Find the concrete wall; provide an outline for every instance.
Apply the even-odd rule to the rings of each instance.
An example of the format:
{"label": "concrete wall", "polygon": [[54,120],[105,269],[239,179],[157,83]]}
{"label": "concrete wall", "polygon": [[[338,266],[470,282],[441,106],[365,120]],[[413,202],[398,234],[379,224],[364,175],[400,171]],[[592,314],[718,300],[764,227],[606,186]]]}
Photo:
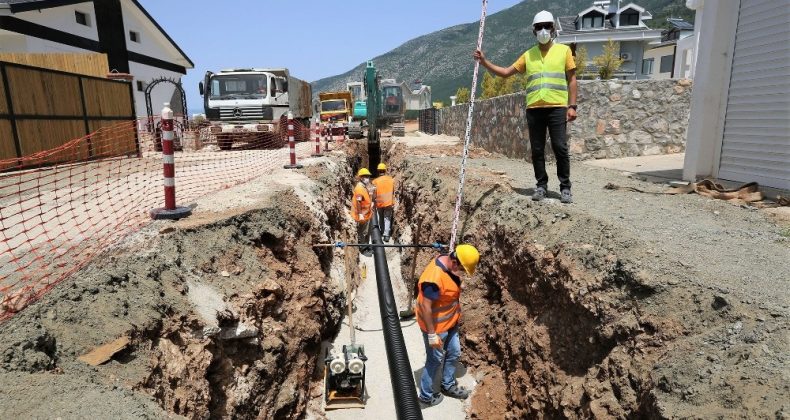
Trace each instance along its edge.
{"label": "concrete wall", "polygon": [[[691,96],[691,80],[638,81],[580,81],[578,120],[569,124],[570,151],[573,159],[608,158],[676,153],[684,151]],[[521,92],[478,102],[475,107],[475,117],[472,132],[473,144],[509,157],[530,159],[529,135],[525,117],[525,95]],[[439,133],[463,137],[468,109],[466,104],[439,110]]]}
{"label": "concrete wall", "polygon": [[728,90],[731,76],[732,60],[740,4],[740,0],[718,2],[706,1],[691,1],[696,12],[695,27],[699,29],[697,36],[695,79],[696,85],[691,106],[691,115],[688,132],[688,148],[685,156],[683,176],[684,180],[695,181],[699,177],[718,177],[720,154],[722,143]]}

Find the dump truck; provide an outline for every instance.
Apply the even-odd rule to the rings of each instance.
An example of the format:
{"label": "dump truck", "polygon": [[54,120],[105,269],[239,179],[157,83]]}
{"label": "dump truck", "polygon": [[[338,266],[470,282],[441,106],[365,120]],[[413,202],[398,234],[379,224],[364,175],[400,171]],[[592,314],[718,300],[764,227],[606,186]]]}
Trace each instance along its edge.
{"label": "dump truck", "polygon": [[199,90],[203,99],[206,118],[210,124],[205,131],[207,135],[216,137],[219,148],[228,151],[236,143],[261,141],[261,133],[277,133],[273,142],[267,141],[264,146],[278,148],[284,145],[286,139],[284,125],[289,111],[294,118],[308,124],[312,113],[311,104],[312,92],[310,84],[290,75],[289,69],[283,68],[235,68],[222,70],[216,73],[207,71],[203,81],[199,83]]}
{"label": "dump truck", "polygon": [[351,122],[353,110],[353,101],[351,92],[347,91],[339,91],[335,92],[325,92],[319,93],[320,113],[320,119],[322,123],[330,123],[334,124],[333,129],[333,135],[342,135],[347,133],[349,123]]}

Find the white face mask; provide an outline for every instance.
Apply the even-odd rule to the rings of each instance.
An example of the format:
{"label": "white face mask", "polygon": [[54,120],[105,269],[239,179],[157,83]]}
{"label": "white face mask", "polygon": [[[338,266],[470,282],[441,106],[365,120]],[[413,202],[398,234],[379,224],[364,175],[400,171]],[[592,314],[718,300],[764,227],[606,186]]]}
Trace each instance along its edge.
{"label": "white face mask", "polygon": [[548,43],[551,39],[551,31],[548,30],[544,28],[537,32],[537,38],[540,44],[544,44]]}
{"label": "white face mask", "polygon": [[368,185],[370,182],[370,178],[364,177],[362,179],[362,183],[366,185]]}

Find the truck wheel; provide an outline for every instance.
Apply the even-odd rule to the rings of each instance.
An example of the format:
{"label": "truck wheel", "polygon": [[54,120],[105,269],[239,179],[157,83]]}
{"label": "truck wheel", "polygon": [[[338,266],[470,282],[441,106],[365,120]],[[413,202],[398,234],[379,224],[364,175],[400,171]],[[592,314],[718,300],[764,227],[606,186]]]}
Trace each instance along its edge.
{"label": "truck wheel", "polygon": [[217,137],[217,143],[220,150],[231,150],[233,142],[233,140],[231,136],[226,134],[218,134]]}

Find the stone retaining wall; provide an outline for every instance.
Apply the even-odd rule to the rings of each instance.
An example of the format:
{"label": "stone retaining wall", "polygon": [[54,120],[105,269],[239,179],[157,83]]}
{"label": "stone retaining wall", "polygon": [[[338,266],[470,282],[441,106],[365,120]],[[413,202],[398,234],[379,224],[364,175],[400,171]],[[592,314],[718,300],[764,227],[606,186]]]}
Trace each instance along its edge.
{"label": "stone retaining wall", "polygon": [[[579,81],[578,119],[568,125],[571,159],[609,158],[676,153],[684,151],[691,96],[691,80],[632,81]],[[476,104],[472,138],[473,143],[489,151],[501,153],[509,157],[530,159],[529,137],[525,116],[525,93],[513,94],[480,101]],[[438,114],[439,133],[463,137],[468,109],[468,104],[441,109]]]}

